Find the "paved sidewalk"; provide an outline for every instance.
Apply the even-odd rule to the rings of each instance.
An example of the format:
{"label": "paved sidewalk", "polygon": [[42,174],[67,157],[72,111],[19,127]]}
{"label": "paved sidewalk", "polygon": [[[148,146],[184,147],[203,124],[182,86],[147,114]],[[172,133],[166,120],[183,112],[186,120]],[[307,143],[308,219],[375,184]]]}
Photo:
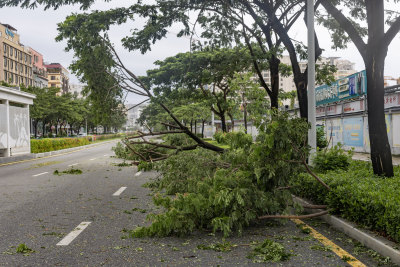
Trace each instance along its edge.
{"label": "paved sidewalk", "polygon": [[[353,155],[353,159],[358,160],[366,161],[370,161],[370,154],[368,153],[356,153],[356,151]],[[400,165],[400,156],[393,156],[393,164],[396,165]]]}

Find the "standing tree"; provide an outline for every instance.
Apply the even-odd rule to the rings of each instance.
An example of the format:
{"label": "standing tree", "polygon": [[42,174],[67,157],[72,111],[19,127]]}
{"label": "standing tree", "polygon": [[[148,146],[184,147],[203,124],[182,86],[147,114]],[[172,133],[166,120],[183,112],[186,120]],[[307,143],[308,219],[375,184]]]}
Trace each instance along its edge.
{"label": "standing tree", "polygon": [[157,61],[154,63],[160,67],[148,71],[148,79],[157,94],[168,95],[171,90],[176,90],[182,87],[187,88],[192,91],[197,91],[196,95],[202,95],[204,99],[208,104],[210,109],[220,118],[223,132],[227,132],[226,116],[230,117],[232,124],[235,112],[235,91],[230,88],[230,82],[234,77],[235,73],[246,71],[251,67],[251,58],[244,47],[236,47],[232,49],[225,48],[217,49],[212,49],[208,47],[198,51],[184,53],[180,53],[175,56],[166,58],[164,61]]}
{"label": "standing tree", "polygon": [[[390,177],[394,175],[390,145],[388,139],[386,128],[384,109],[384,77],[385,59],[387,55],[389,45],[400,30],[400,16],[395,12],[385,10],[384,5],[385,0],[366,0],[338,1],[326,0],[321,3],[328,13],[328,16],[321,16],[320,21],[326,27],[332,31],[332,37],[335,47],[345,47],[347,41],[351,40],[355,45],[363,59],[366,68],[368,93],[367,94],[369,136],[371,147],[371,158],[373,169],[375,174]],[[339,9],[340,4],[345,7],[349,12],[349,16]],[[368,29],[364,29],[360,23],[366,21]],[[385,21],[389,24],[389,28],[385,33]],[[367,43],[363,39],[367,34]]]}

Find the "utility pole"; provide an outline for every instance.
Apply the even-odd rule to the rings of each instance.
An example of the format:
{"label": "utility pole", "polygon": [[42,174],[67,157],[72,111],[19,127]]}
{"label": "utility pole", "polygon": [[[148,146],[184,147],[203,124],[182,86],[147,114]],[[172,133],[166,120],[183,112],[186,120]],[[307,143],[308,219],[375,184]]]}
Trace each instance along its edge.
{"label": "utility pole", "polygon": [[307,17],[308,39],[308,122],[310,123],[311,127],[308,133],[308,142],[311,149],[311,153],[309,161],[309,164],[312,165],[312,161],[313,155],[316,151],[316,113],[315,90],[315,52],[314,19],[314,0],[307,0]]}

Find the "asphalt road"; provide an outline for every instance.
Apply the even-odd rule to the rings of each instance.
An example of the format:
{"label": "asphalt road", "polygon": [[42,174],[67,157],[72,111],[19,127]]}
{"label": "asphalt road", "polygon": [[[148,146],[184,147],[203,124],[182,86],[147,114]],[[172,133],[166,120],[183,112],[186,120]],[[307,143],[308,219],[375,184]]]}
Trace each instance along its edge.
{"label": "asphalt road", "polygon": [[[134,229],[137,225],[147,225],[146,214],[158,211],[152,203],[151,191],[141,185],[158,175],[153,172],[137,173],[136,167],[128,167],[116,166],[123,161],[115,158],[110,148],[116,143],[112,142],[65,155],[58,156],[0,167],[0,266],[235,266],[265,266],[265,263],[255,263],[247,257],[251,250],[251,241],[262,241],[267,238],[283,244],[288,252],[292,254],[288,261],[266,264],[270,266],[350,266],[344,260],[333,252],[331,248],[326,248],[316,239],[304,233],[292,222],[270,222],[254,226],[244,231],[243,235],[230,237],[224,240],[234,245],[229,253],[198,249],[198,245],[209,245],[222,242],[222,236],[199,232],[185,238],[176,237],[132,239],[128,237],[124,229]],[[356,242],[330,228],[318,220],[308,222],[313,227],[368,266],[375,266],[385,261],[366,249],[361,249]],[[82,174],[53,175],[54,170],[61,172],[70,168],[82,169]],[[22,243],[35,252],[16,253],[16,248]]]}

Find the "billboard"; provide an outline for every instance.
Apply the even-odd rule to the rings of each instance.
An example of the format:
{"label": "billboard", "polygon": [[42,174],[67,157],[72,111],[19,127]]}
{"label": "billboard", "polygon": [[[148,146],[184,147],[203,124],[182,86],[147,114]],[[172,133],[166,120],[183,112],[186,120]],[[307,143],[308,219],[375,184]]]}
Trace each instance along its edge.
{"label": "billboard", "polygon": [[363,118],[361,117],[355,117],[351,118],[344,118],[343,121],[343,139],[344,143],[346,146],[359,147],[363,147],[364,143],[364,135]]}
{"label": "billboard", "polygon": [[315,90],[316,105],[322,105],[340,101],[341,100],[356,98],[366,94],[367,88],[366,72],[365,70],[354,74],[338,80],[329,85],[318,86]]}

